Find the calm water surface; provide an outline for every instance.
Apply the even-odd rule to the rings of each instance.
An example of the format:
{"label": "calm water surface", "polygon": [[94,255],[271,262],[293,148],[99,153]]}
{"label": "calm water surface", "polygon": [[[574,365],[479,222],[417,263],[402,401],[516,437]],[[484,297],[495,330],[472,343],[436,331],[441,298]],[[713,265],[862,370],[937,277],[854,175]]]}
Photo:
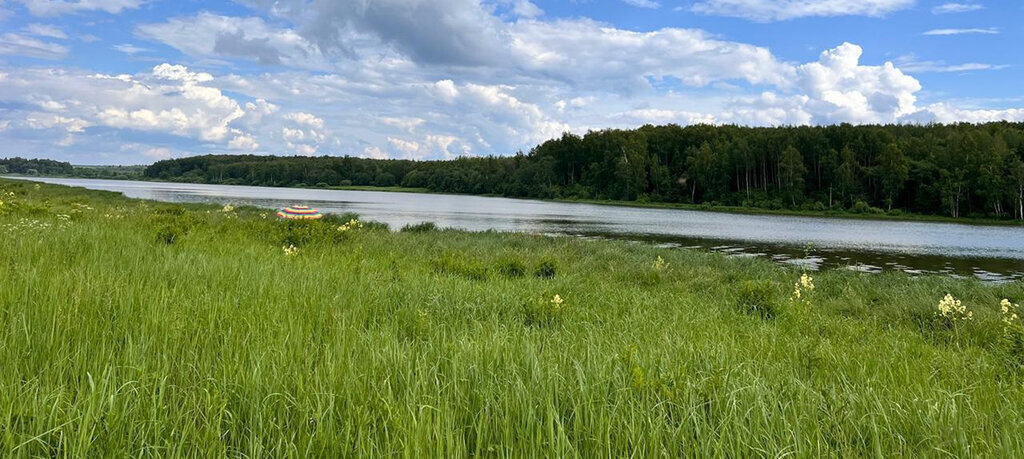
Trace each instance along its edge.
{"label": "calm water surface", "polygon": [[[124,193],[128,197],[165,201],[246,204],[273,208],[294,204],[307,204],[334,213],[355,212],[364,219],[384,222],[396,229],[407,224],[430,221],[442,226],[474,231],[492,230],[646,241],[669,247],[699,248],[743,256],[767,257],[781,263],[798,264],[814,268],[840,268],[871,272],[893,269],[916,273],[946,273],[959,276],[974,276],[991,281],[1024,280],[1024,227],[1001,227],[935,223],[884,221],[736,214],[668,209],[651,209],[469,196],[363,191],[350,191],[80,179],[37,178],[32,180]],[[813,243],[814,253],[805,257],[804,245]]]}

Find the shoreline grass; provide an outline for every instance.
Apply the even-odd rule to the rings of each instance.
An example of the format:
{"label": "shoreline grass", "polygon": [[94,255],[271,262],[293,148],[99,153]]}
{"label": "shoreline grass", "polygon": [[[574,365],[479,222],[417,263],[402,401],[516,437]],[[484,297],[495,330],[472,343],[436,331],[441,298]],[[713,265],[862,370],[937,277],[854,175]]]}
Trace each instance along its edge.
{"label": "shoreline grass", "polygon": [[[1024,454],[1024,374],[1019,335],[1007,334],[998,305],[1003,298],[1024,303],[1024,282],[989,285],[970,279],[831,271],[814,273],[815,290],[796,304],[789,299],[801,271],[766,261],[616,242],[419,228],[394,232],[368,222],[338,231],[349,217],[291,224],[274,220],[265,209],[170,204],[128,199],[114,193],[1,179],[0,215],[0,451],[7,457],[64,456],[609,456],[1017,456]],[[950,293],[973,312],[972,320],[950,321],[937,315],[937,304]]]}

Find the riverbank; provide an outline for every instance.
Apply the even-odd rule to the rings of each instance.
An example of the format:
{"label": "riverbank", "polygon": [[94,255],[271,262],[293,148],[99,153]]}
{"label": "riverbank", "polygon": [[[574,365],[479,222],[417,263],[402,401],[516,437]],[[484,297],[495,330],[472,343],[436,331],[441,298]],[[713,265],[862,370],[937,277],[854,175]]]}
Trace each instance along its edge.
{"label": "riverbank", "polygon": [[[171,204],[126,199],[114,193],[0,179],[0,280],[0,449],[10,456],[67,455],[247,455],[572,456],[793,454],[797,456],[905,455],[1016,456],[1024,453],[1018,426],[1024,423],[1024,361],[1019,324],[1005,329],[999,303],[1005,297],[1024,303],[1024,283],[993,285],[941,276],[867,275],[836,270],[816,274],[795,302],[791,297],[802,272],[759,260],[617,242],[507,234],[429,230],[392,232],[370,223],[348,223],[348,218],[289,224],[275,220],[265,209]],[[971,320],[943,320],[936,305],[948,292],[963,302]]]}
{"label": "riverbank", "polygon": [[[309,186],[305,187],[285,187],[289,188],[392,192],[426,194],[481,196],[568,203],[578,203],[627,207],[665,209],[694,210],[749,215],[773,215],[821,218],[837,218],[859,220],[901,221],[947,223],[989,226],[1024,226],[1024,221],[1018,220],[970,217],[958,218],[935,215],[916,214],[907,212],[889,213],[878,209],[856,212],[845,210],[813,210],[767,209],[763,208],[698,204],[603,200],[568,198],[545,199],[531,198],[519,198],[490,194],[477,195],[473,194],[445,193],[432,191],[426,188],[419,188],[396,186],[383,187],[375,186],[338,186],[322,187]],[[162,182],[161,180],[151,179],[141,176],[135,177],[99,177],[111,180],[132,180]],[[94,177],[55,176],[52,178],[92,178]]]}

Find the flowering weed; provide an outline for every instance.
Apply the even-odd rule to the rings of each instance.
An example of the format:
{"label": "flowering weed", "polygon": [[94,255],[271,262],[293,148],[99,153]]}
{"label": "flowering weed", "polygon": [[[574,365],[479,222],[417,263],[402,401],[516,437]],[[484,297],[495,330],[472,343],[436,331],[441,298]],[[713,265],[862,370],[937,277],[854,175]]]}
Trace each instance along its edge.
{"label": "flowering weed", "polygon": [[561,320],[566,306],[565,301],[560,295],[556,294],[550,297],[545,296],[537,298],[527,302],[524,307],[524,323],[529,326],[542,326],[551,325]]}
{"label": "flowering weed", "polygon": [[973,312],[969,311],[966,306],[959,300],[954,297],[950,294],[946,294],[944,298],[939,303],[935,315],[948,325],[954,325],[960,322],[964,322],[973,320]]}

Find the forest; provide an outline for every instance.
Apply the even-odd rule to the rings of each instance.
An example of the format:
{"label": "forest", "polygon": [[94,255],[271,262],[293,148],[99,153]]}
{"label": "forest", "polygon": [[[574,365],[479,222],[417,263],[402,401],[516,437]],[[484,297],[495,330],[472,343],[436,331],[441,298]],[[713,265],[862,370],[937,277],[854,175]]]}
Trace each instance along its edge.
{"label": "forest", "polygon": [[46,159],[29,159],[18,157],[0,158],[0,174],[46,175],[56,176],[73,175],[75,168],[69,163]]}
{"label": "forest", "polygon": [[441,192],[496,195],[513,197],[606,200],[698,204],[769,209],[828,210],[867,213],[911,213],[948,216],[1024,219],[1024,123],[1003,122],[982,124],[924,125],[841,125],[762,128],[731,126],[644,126],[637,129],[591,131],[582,136],[568,133],[513,156],[465,157],[443,161],[380,160],[346,157],[205,156],[159,161],[144,170],[146,178],[208,183],[284,186],[403,186]]}

